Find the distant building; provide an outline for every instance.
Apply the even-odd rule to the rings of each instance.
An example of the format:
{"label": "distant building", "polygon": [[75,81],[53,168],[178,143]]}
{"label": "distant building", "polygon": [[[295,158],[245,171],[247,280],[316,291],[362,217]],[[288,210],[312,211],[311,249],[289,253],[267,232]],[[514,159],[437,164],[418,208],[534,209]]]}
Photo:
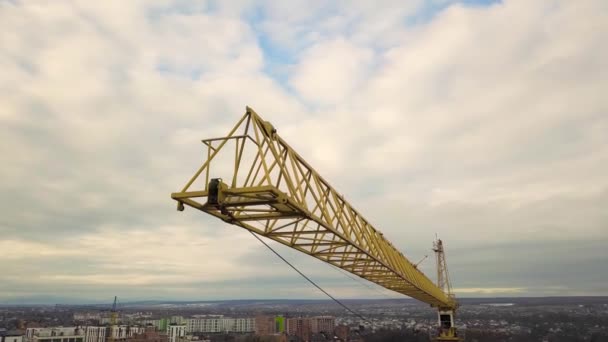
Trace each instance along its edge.
{"label": "distant building", "polygon": [[312,333],[311,328],[311,320],[308,318],[304,318],[300,317],[298,318],[288,318],[286,326],[287,334],[290,335],[295,336],[305,341],[309,341]]}
{"label": "distant building", "polygon": [[333,336],[335,325],[335,317],[331,316],[317,316],[311,317],[288,318],[286,321],[286,331],[288,335],[297,337],[305,341],[311,340],[314,334],[316,339],[318,339],[325,335],[329,336]]}
{"label": "distant building", "polygon": [[171,324],[175,324],[179,325],[186,324],[187,319],[182,316],[171,316],[169,320],[170,325]]}
{"label": "distant building", "polygon": [[[99,324],[102,325],[108,325],[112,323],[112,318],[108,315],[104,316],[101,316],[99,320]],[[121,314],[118,314],[117,318],[116,316],[116,323],[119,324],[125,323]]]}
{"label": "distant building", "polygon": [[211,317],[200,318],[196,318],[188,319],[186,324],[187,326],[187,332],[192,333],[198,332],[209,333],[219,333],[224,330],[223,325],[223,316],[209,316]]}
{"label": "distant building", "polygon": [[255,327],[256,325],[255,332],[256,334],[262,336],[272,335],[277,332],[276,325],[276,321],[274,316],[258,315],[255,319]]}
{"label": "distant building", "polygon": [[139,323],[144,326],[146,326],[150,325],[155,327],[157,331],[162,332],[166,332],[169,322],[169,320],[165,318],[161,318],[163,319],[156,319],[154,320],[150,319],[140,320]]}
{"label": "distant building", "polygon": [[217,316],[198,317],[185,320],[186,332],[191,333],[250,333],[256,331],[256,322],[255,318],[231,318],[215,315]]}
{"label": "distant building", "polygon": [[224,326],[225,332],[244,333],[255,332],[255,319],[251,318],[224,318]]}
{"label": "distant building", "polygon": [[78,312],[73,314],[73,319],[76,321],[100,321],[102,317],[100,313],[98,312]]}
{"label": "distant building", "polygon": [[54,327],[52,328],[30,328],[26,329],[26,342],[85,342],[85,330],[80,327]]}
{"label": "distant building", "polygon": [[17,331],[9,331],[4,330],[0,331],[0,342],[24,342],[24,337],[22,333]]}
{"label": "distant building", "polygon": [[284,333],[286,328],[285,325],[285,318],[281,315],[275,317],[275,329],[277,333]]}
{"label": "distant building", "polygon": [[125,341],[130,342],[168,342],[168,338],[167,334],[164,334],[156,331],[156,328],[152,326],[147,326],[144,332],[138,334],[134,334]]}
{"label": "distant building", "polygon": [[332,316],[317,316],[311,318],[311,329],[312,333],[326,333],[333,334],[335,326],[335,318]]}
{"label": "distant building", "polygon": [[107,327],[93,326],[88,326],[84,328],[85,334],[85,342],[105,342],[108,328]]}
{"label": "distant building", "polygon": [[145,332],[145,327],[137,326],[119,325],[115,325],[117,326],[112,326],[108,328],[109,331],[107,335],[115,340],[125,340],[130,337],[136,334],[140,334]]}
{"label": "distant building", "polygon": [[329,334],[325,333],[314,333],[311,335],[310,342],[322,342],[333,341],[333,333]]}
{"label": "distant building", "polygon": [[140,334],[144,332],[145,328],[137,326],[118,325],[113,327],[99,326],[71,327],[26,328],[25,342],[105,342],[110,337],[117,341],[124,341],[135,334]]}
{"label": "distant building", "polygon": [[349,337],[350,329],[348,326],[344,325],[339,325],[335,327],[334,332],[335,336],[339,338],[339,339],[343,341],[347,341]]}
{"label": "distant building", "polygon": [[167,331],[168,342],[177,342],[182,338],[186,336],[186,325],[169,324]]}

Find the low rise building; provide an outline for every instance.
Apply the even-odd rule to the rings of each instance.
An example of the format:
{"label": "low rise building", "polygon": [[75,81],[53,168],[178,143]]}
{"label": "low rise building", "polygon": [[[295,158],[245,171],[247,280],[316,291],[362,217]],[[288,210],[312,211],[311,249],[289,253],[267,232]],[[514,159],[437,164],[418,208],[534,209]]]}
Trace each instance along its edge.
{"label": "low rise building", "polygon": [[80,327],[53,327],[51,328],[30,328],[26,329],[26,342],[85,342],[85,330]]}
{"label": "low rise building", "polygon": [[145,327],[136,326],[118,325],[113,327],[101,326],[67,327],[29,328],[27,328],[24,342],[105,342],[110,336],[116,341],[124,341],[135,334],[140,334],[145,331]]}
{"label": "low rise building", "polygon": [[0,342],[24,342],[24,337],[22,333],[18,331],[11,331],[1,330],[0,333]]}

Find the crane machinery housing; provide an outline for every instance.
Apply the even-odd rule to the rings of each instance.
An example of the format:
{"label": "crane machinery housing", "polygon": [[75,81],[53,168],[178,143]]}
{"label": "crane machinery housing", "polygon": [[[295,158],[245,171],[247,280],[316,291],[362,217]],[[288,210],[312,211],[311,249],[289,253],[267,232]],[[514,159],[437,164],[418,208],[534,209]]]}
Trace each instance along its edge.
{"label": "crane machinery housing", "polygon": [[434,246],[438,269],[438,284],[434,283],[426,276],[395,247],[293,149],[277,134],[277,130],[268,121],[264,121],[253,109],[247,107],[246,112],[227,136],[201,140],[206,147],[206,160],[181,190],[170,195],[176,201],[178,210],[183,211],[186,205],[302,252],[388,289],[414,298],[437,308],[439,325],[433,337],[436,341],[461,341],[453,321],[458,304],[451,292],[442,242],[437,240]]}

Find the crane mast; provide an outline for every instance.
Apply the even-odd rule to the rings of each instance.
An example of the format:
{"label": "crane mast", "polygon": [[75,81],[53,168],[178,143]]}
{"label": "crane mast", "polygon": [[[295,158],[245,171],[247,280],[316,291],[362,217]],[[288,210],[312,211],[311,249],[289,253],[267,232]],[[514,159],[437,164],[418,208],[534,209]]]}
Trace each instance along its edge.
{"label": "crane mast", "polygon": [[[452,291],[447,265],[443,243],[441,239],[437,239],[433,244],[433,251],[435,252],[436,260],[437,281],[437,285],[449,298],[456,299]],[[438,331],[438,335],[443,337],[442,341],[460,341],[454,326],[454,314],[455,308],[440,307],[438,311],[438,318],[439,324]]]}
{"label": "crane mast", "polygon": [[117,320],[118,316],[117,307],[117,296],[115,296],[110,313],[110,323],[109,332],[108,339],[107,337],[108,342],[115,342],[114,333],[116,330]]}
{"label": "crane mast", "polygon": [[[202,140],[206,147],[206,160],[181,190],[171,194],[180,212],[187,206],[200,210],[231,224],[236,225],[285,245],[389,289],[429,304],[439,310],[453,312],[457,307],[456,300],[440,286],[435,284],[426,276],[395,247],[339,193],[278,135],[276,130],[269,122],[265,121],[252,109],[247,107],[246,112],[227,136]],[[437,341],[456,341],[452,318],[449,332],[444,331],[436,336]]]}

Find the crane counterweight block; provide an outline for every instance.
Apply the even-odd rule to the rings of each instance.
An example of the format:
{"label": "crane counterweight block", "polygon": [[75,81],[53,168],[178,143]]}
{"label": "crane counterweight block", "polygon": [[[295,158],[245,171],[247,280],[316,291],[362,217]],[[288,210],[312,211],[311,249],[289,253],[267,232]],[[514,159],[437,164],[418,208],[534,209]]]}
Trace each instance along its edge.
{"label": "crane counterweight block", "polygon": [[385,236],[366,219],[288,144],[278,135],[275,127],[263,119],[252,109],[248,107],[245,113],[227,136],[202,140],[206,148],[206,160],[179,192],[172,193],[171,197],[178,202],[178,209],[189,206],[328,263],[388,289],[412,297],[435,307],[454,311],[457,306],[454,297],[445,291],[445,282],[436,285],[387,240]]}

